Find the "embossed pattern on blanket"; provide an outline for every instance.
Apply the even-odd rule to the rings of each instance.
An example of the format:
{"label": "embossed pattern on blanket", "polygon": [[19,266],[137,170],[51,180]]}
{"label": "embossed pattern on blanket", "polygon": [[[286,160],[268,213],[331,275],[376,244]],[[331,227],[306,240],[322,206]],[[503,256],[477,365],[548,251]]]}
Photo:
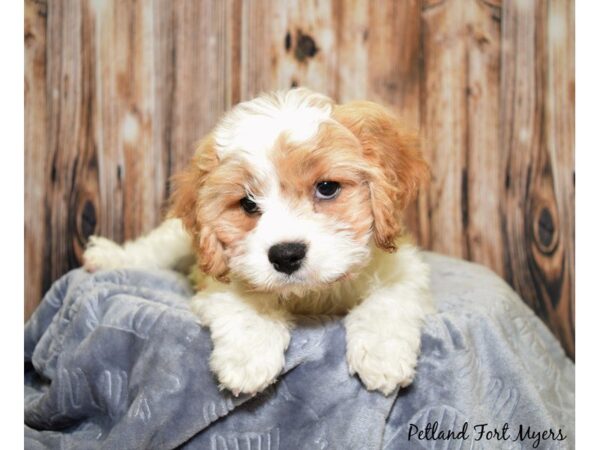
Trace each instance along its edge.
{"label": "embossed pattern on blanket", "polygon": [[[122,270],[89,274],[77,269],[55,283],[25,327],[25,449],[52,449],[283,449],[534,448],[535,431],[560,430],[565,440],[542,440],[538,448],[574,448],[574,366],[545,326],[501,279],[481,266],[427,252],[426,257],[432,268],[433,293],[440,311],[429,318],[423,333],[422,350],[416,379],[410,387],[388,397],[364,389],[357,378],[349,376],[345,360],[344,330],[340,319],[304,321],[293,333],[284,371],[277,383],[255,398],[236,398],[218,389],[207,363],[211,348],[209,333],[198,324],[185,303],[192,293],[184,278],[174,272]],[[462,430],[466,422],[468,438],[449,440],[418,439],[417,430],[426,430],[427,424],[437,424],[437,431]],[[503,441],[493,437],[476,441],[478,424],[488,424],[489,429],[507,424],[511,438]],[[530,427],[531,434],[518,439],[519,426]]]}

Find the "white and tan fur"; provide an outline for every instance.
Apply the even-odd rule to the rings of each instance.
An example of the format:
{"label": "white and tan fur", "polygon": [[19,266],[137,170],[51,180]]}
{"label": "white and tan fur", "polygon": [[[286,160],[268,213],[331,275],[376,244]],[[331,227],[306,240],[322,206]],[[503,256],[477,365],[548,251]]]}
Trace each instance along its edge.
{"label": "white and tan fur", "polygon": [[[433,310],[429,287],[429,272],[418,251],[404,235],[400,214],[428,178],[428,168],[419,151],[418,138],[403,127],[401,121],[383,107],[366,101],[336,105],[328,98],[303,88],[264,95],[234,107],[202,142],[189,166],[175,178],[169,218],[150,234],[120,246],[104,238],[93,237],[84,256],[86,269],[95,270],[123,267],[178,268],[195,255],[198,267],[205,275],[191,306],[203,325],[209,327],[214,346],[210,364],[222,387],[236,393],[258,393],[274,381],[282,369],[296,315],[345,314],[348,367],[367,387],[387,394],[412,382],[419,352],[421,328],[426,314]],[[289,274],[277,270],[267,254],[273,245],[300,241],[307,249],[298,269]],[[316,185],[322,182],[337,182],[340,188],[335,197],[326,200],[318,196]],[[254,202],[258,212],[246,212],[239,204],[244,196]]]}

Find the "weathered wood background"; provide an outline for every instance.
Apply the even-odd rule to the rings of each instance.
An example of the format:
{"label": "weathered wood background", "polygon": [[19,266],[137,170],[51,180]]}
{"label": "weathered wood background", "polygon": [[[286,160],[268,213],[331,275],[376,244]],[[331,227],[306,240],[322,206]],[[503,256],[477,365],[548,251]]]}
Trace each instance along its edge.
{"label": "weathered wood background", "polygon": [[391,105],[422,131],[434,175],[431,188],[422,194],[407,219],[423,247],[486,264],[507,280],[549,325],[572,357],[574,353],[574,0],[466,0],[202,1],[164,0],[26,0],[25,135],[26,151],[25,222],[26,318],[54,279],[79,264],[87,236],[96,232],[120,241],[137,236],[158,224],[169,189],[168,177],[183,166],[192,153],[193,143],[206,133],[229,106],[267,90],[304,85],[341,100],[370,99]]}

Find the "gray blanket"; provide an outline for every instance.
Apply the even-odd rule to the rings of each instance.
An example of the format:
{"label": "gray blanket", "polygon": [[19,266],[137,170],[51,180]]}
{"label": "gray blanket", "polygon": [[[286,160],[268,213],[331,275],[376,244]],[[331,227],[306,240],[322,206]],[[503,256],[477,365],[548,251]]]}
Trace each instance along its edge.
{"label": "gray blanket", "polygon": [[255,398],[235,397],[219,391],[206,363],[212,346],[207,330],[200,327],[185,303],[192,293],[185,279],[174,272],[122,270],[89,274],[76,269],[55,283],[25,327],[25,449],[173,449],[352,449],[459,448],[574,448],[574,367],[545,326],[504,282],[484,267],[433,254],[426,254],[432,269],[433,292],[440,312],[430,317],[424,330],[417,376],[412,386],[388,397],[364,389],[357,378],[349,376],[345,360],[344,329],[339,319],[303,322],[293,333],[284,371],[276,384]]}

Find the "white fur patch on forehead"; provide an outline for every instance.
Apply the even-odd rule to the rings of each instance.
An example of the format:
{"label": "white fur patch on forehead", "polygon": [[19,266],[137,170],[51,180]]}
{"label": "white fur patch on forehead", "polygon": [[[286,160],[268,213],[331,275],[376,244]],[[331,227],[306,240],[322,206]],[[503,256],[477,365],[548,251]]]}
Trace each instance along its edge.
{"label": "white fur patch on forehead", "polygon": [[259,163],[259,159],[264,159],[281,133],[287,132],[290,139],[297,142],[305,141],[316,135],[320,124],[330,119],[334,102],[327,97],[304,88],[298,88],[287,91],[281,91],[262,95],[255,99],[238,104],[223,118],[217,126],[214,133],[217,153],[220,159],[235,155],[249,158],[253,163]]}

